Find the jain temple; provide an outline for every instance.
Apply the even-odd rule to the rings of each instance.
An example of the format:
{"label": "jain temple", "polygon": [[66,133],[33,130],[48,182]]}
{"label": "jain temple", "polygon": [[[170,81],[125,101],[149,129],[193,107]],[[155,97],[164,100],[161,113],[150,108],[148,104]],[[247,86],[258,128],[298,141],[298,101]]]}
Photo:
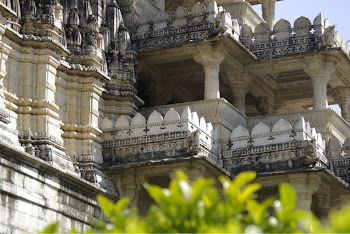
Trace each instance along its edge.
{"label": "jain temple", "polygon": [[[95,196],[101,193],[115,200],[128,196],[144,215],[153,202],[142,185],[148,183],[166,187],[179,169],[183,170],[191,181],[201,177],[217,178],[223,175],[233,178],[242,171],[252,170],[258,173],[257,181],[264,186],[258,193],[259,199],[277,195],[279,183],[288,182],[296,189],[298,207],[313,211],[320,219],[350,200],[350,49],[331,23],[320,14],[311,19],[296,14],[295,22],[275,18],[276,3],[283,5],[284,1],[272,0],[0,0],[0,233],[36,232],[57,219],[63,232],[74,226],[79,231],[89,228],[89,221],[102,217]],[[341,109],[341,116],[329,108],[327,104],[338,104]],[[258,4],[262,9],[262,16],[252,8]]]}

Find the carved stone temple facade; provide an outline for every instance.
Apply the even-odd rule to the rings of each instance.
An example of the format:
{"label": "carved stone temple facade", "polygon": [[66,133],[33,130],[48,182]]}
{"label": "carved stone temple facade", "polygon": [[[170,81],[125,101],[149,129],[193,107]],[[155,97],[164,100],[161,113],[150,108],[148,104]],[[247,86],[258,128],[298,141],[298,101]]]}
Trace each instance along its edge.
{"label": "carved stone temple facade", "polygon": [[[202,177],[217,178],[224,175],[234,178],[240,171],[253,170],[258,173],[258,180],[263,186],[258,199],[277,194],[279,183],[288,182],[296,189],[299,207],[312,211],[321,218],[350,200],[349,182],[350,178],[350,50],[333,25],[320,14],[313,19],[297,16],[295,21],[275,20],[275,0],[123,0],[0,0],[0,233],[35,232],[51,222],[59,220],[63,232],[75,226],[77,230],[89,228],[88,221],[102,217],[95,196],[101,193],[115,200],[127,196],[144,214],[153,202],[142,186],[145,182],[166,187],[180,168],[193,180]],[[342,116],[328,108],[328,104],[340,104]],[[263,15],[258,15],[251,6],[261,4]]]}

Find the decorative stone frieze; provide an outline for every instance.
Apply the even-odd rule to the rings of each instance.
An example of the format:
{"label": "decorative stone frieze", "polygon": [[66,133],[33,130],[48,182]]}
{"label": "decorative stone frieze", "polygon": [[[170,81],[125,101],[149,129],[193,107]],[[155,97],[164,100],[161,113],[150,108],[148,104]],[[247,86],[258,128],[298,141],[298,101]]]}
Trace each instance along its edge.
{"label": "decorative stone frieze", "polygon": [[333,61],[328,61],[324,62],[321,58],[306,58],[306,63],[304,66],[304,70],[310,77],[312,81],[314,93],[314,106],[313,104],[314,109],[323,109],[328,107],[327,94],[327,86],[328,82],[331,78],[331,76],[334,72],[336,68],[336,63]]}

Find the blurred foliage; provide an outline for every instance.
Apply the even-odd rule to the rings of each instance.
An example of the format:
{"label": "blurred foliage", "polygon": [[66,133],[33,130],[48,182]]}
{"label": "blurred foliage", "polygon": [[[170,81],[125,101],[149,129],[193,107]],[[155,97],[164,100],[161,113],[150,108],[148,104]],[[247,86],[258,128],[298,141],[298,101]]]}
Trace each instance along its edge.
{"label": "blurred foliage", "polygon": [[[350,205],[345,206],[342,210],[331,213],[328,220],[320,222],[312,213],[296,208],[296,193],[290,185],[284,183],[279,186],[279,199],[270,198],[260,203],[256,199],[256,193],[262,186],[254,182],[256,172],[243,172],[232,181],[224,177],[220,178],[222,189],[218,190],[214,185],[214,180],[201,178],[191,184],[184,172],[177,172],[177,179],[171,181],[168,189],[152,185],[144,185],[155,202],[150,209],[147,216],[140,216],[136,207],[130,207],[129,198],[124,198],[115,203],[102,196],[97,197],[99,203],[107,221],[100,220],[93,225],[93,229],[87,231],[87,233],[333,233],[350,232]],[[47,227],[42,233],[57,232],[58,225],[54,224]]]}

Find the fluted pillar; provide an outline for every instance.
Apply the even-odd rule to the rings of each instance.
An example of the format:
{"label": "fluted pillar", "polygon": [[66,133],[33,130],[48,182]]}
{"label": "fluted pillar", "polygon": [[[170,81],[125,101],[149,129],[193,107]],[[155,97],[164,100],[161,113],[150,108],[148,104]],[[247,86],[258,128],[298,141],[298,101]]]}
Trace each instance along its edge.
{"label": "fluted pillar", "polygon": [[204,100],[207,100],[220,98],[219,83],[219,78],[220,66],[225,57],[225,54],[221,51],[210,50],[208,51],[202,51],[197,53],[193,55],[194,60],[198,63],[202,65],[204,67],[205,77],[205,81]]}
{"label": "fluted pillar", "polygon": [[334,95],[333,97],[340,107],[341,109],[341,113],[343,118],[349,122],[349,105],[350,103],[349,94],[348,90],[344,87],[343,86],[339,86],[333,89],[334,93]]}
{"label": "fluted pillar", "polygon": [[262,0],[262,8],[263,18],[266,22],[266,23],[270,25],[271,28],[273,28],[275,23],[275,6],[276,0]]}
{"label": "fluted pillar", "polygon": [[294,188],[297,195],[297,207],[304,210],[311,211],[312,199],[313,194],[316,192],[320,185],[321,179],[319,175],[311,174],[306,174],[297,173],[295,174],[290,174],[289,177],[289,181],[293,188]]}
{"label": "fluted pillar", "polygon": [[231,89],[232,90],[233,102],[232,104],[244,114],[245,114],[245,97],[249,90],[250,76],[248,73],[234,72],[228,72],[225,74],[227,74]]}
{"label": "fluted pillar", "polygon": [[321,59],[319,58],[315,58],[313,59],[307,59],[305,64],[304,66],[304,70],[310,77],[312,81],[313,88],[314,94],[314,103],[313,105],[314,109],[324,109],[328,107],[327,94],[327,86],[328,82],[331,78],[331,76],[334,72],[336,67],[336,63],[333,61],[329,61],[325,62]]}

